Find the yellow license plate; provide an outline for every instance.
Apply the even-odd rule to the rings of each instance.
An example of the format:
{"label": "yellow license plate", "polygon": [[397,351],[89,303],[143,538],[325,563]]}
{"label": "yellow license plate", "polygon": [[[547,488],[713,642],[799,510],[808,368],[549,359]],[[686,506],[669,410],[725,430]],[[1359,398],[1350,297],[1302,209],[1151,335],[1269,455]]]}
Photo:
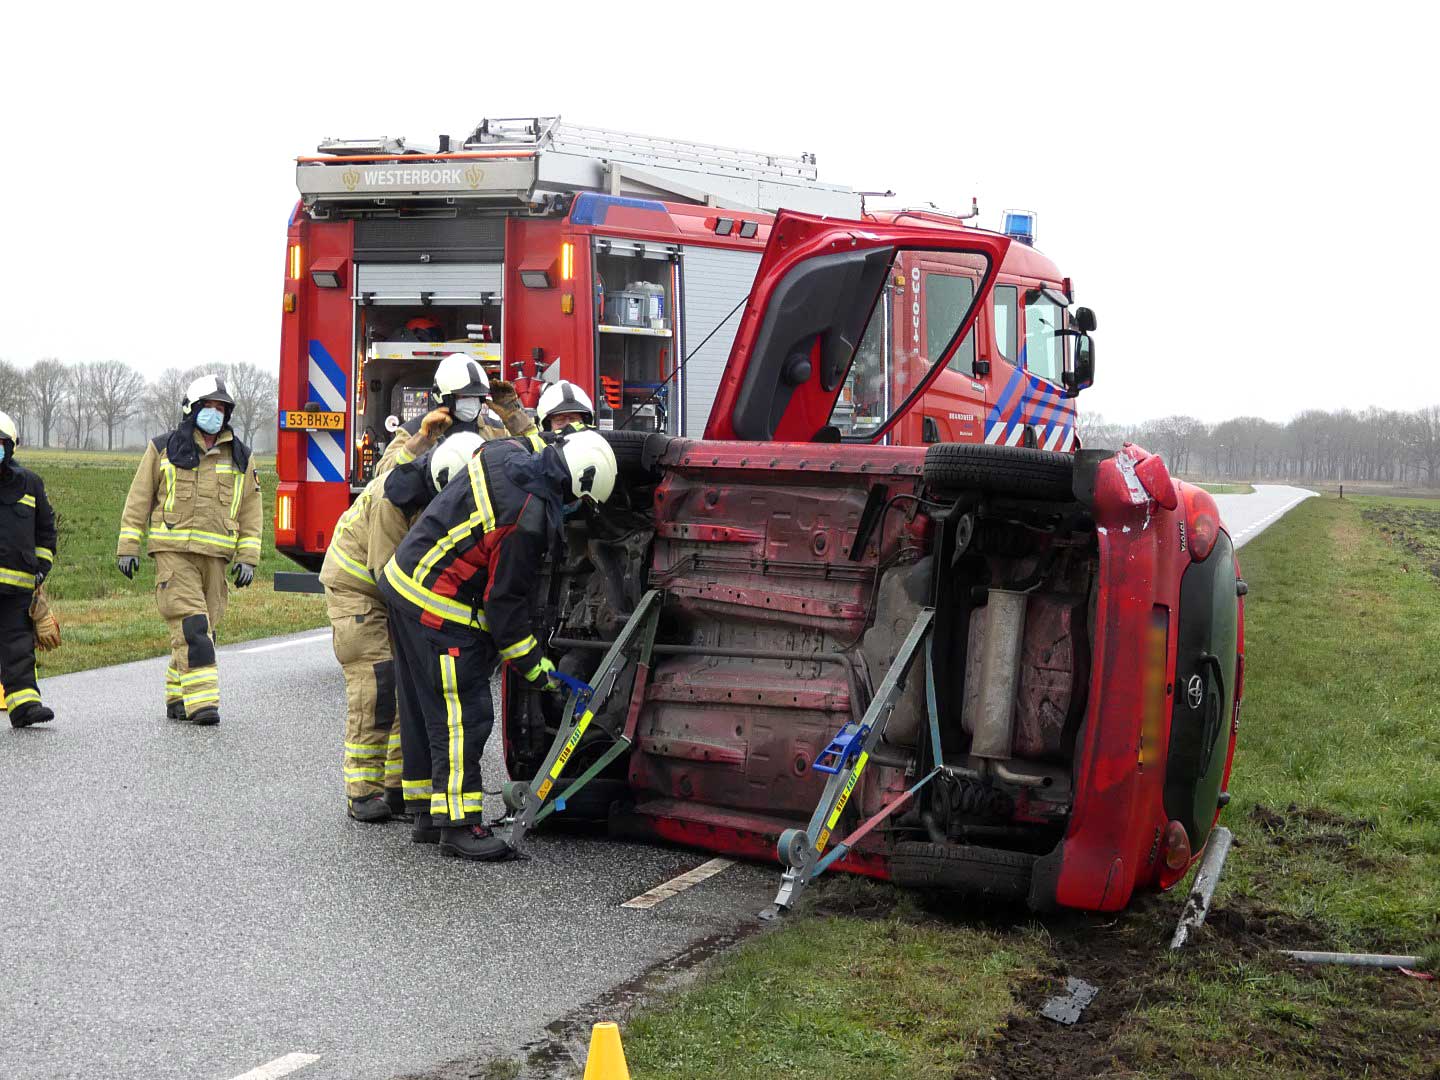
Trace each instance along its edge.
{"label": "yellow license plate", "polygon": [[328,430],[343,431],[345,426],[345,414],[341,412],[323,412],[299,410],[282,412],[280,427],[284,430]]}

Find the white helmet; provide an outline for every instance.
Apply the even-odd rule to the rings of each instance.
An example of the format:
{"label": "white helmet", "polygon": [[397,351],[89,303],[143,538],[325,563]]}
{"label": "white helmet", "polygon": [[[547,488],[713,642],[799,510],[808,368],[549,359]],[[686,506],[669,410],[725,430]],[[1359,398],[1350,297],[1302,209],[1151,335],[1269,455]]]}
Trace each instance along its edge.
{"label": "white helmet", "polygon": [[196,404],[202,401],[211,400],[219,401],[226,405],[226,419],[236,403],[227,390],[223,376],[217,374],[201,376],[190,383],[181,404],[182,415],[190,415]]}
{"label": "white helmet", "polygon": [[0,411],[0,439],[10,440],[13,443],[18,441],[18,429],[12,417],[7,413]]}
{"label": "white helmet", "polygon": [[617,465],[613,450],[601,434],[593,429],[569,433],[558,444],[571,478],[571,492],[574,497],[604,503],[614,491],[617,474]]}
{"label": "white helmet", "polygon": [[435,372],[432,392],[436,405],[453,406],[455,399],[462,396],[488,398],[490,394],[490,382],[479,361],[470,356],[460,353],[452,353],[441,360]]}
{"label": "white helmet", "polygon": [[568,381],[560,380],[546,388],[540,396],[535,416],[542,428],[551,414],[584,414],[584,423],[593,424],[594,416],[594,407],[592,401],[581,388]]}
{"label": "white helmet", "polygon": [[465,472],[469,461],[479,450],[485,440],[476,432],[459,432],[448,437],[430,453],[430,473],[432,484],[437,492],[444,490],[450,480]]}

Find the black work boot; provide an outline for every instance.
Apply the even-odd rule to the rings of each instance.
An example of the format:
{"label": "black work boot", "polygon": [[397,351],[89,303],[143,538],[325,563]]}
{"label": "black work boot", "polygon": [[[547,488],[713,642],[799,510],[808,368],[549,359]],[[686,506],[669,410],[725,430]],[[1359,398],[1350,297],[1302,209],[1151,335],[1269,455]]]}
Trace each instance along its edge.
{"label": "black work boot", "polygon": [[358,798],[348,799],[348,812],[350,817],[362,823],[382,823],[391,819],[391,811],[384,796],[378,793]]}
{"label": "black work boot", "polygon": [[483,825],[467,825],[458,827],[447,827],[442,830],[440,849],[442,854],[477,861],[496,861],[507,857],[512,853],[508,845],[493,834],[489,828]]}
{"label": "black work boot", "polygon": [[423,812],[414,814],[411,837],[412,842],[420,844],[439,844],[441,830],[434,825],[432,815]]}
{"label": "black work boot", "polygon": [[391,819],[409,823],[413,819],[410,811],[406,808],[402,790],[398,788],[386,788],[384,796],[385,801],[390,811]]}
{"label": "black work boot", "polygon": [[181,700],[167,702],[166,707],[166,717],[170,720],[184,722],[187,718],[183,701]]}
{"label": "black work boot", "polygon": [[38,702],[29,702],[9,712],[10,724],[15,728],[23,728],[52,720],[55,714],[52,710]]}
{"label": "black work boot", "polygon": [[188,720],[195,725],[204,726],[211,726],[216,725],[221,721],[217,705],[206,705],[198,708],[192,713],[188,715]]}

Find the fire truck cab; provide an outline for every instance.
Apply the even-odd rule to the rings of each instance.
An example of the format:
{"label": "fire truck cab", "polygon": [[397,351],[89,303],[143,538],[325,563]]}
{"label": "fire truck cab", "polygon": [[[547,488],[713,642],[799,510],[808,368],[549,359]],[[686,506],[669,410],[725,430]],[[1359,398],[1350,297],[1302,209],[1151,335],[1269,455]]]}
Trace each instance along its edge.
{"label": "fire truck cab", "polygon": [[[402,139],[328,140],[297,163],[298,202],[288,224],[282,327],[275,546],[309,569],[319,567],[337,518],[368,479],[397,427],[427,410],[433,370],[442,356],[459,351],[480,359],[492,379],[511,379],[532,408],[545,379],[565,378],[583,387],[596,403],[598,426],[697,438],[707,433],[713,401],[776,212],[780,207],[836,217],[965,230],[964,219],[926,211],[866,212],[858,192],[819,180],[813,155],[789,157],[634,135],[540,118],[484,121],[466,138],[419,149]],[[1030,219],[1019,215],[1015,243],[971,332],[919,405],[885,436],[894,445],[978,441],[1073,450],[1075,387],[1062,387],[1070,285],[1051,261],[1028,245]],[[835,415],[836,438],[866,438],[867,424],[889,413],[890,369],[936,354],[980,283],[974,271],[936,256],[899,262]]]}

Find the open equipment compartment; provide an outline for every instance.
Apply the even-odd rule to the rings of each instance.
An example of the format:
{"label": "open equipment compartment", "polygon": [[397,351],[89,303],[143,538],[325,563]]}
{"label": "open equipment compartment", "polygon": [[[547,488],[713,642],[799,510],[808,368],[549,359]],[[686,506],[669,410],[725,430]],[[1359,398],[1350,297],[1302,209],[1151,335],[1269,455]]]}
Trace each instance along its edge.
{"label": "open equipment compartment", "polygon": [[678,434],[680,429],[680,387],[675,379],[676,301],[679,252],[677,246],[609,237],[597,237],[593,245],[597,426],[604,430],[621,429]]}

